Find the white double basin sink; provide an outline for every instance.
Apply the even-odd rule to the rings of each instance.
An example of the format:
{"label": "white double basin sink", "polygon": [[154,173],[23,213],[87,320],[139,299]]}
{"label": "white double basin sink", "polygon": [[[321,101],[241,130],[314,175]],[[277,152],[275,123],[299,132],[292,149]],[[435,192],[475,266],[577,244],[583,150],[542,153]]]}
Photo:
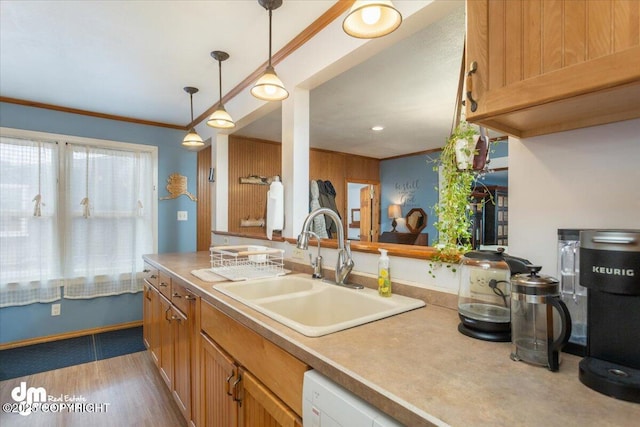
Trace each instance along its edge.
{"label": "white double basin sink", "polygon": [[367,288],[358,290],[342,287],[316,279],[312,279],[307,275],[296,274],[266,279],[237,282],[228,282],[214,285],[215,289],[306,336],[316,337],[325,335],[425,306],[424,301],[395,294],[387,298],[379,296],[377,291]]}

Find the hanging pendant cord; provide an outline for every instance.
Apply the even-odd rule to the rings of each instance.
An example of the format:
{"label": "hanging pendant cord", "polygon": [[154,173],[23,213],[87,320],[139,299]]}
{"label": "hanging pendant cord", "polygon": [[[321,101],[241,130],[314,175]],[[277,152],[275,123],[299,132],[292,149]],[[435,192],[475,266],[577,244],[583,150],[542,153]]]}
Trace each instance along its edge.
{"label": "hanging pendant cord", "polygon": [[463,93],[465,64],[466,56],[466,39],[463,44],[463,48],[461,65],[459,78],[458,87],[457,91],[451,130],[450,135],[452,135],[455,129],[460,122],[461,111],[462,107],[461,104]]}
{"label": "hanging pendant cord", "polygon": [[272,46],[272,10],[273,9],[269,8],[269,57],[268,64],[270,68],[271,66]]}
{"label": "hanging pendant cord", "polygon": [[219,105],[222,105],[221,98],[222,100],[221,84],[222,86],[221,68],[221,61],[219,58],[218,62],[219,66]]}
{"label": "hanging pendant cord", "polygon": [[191,93],[190,94],[191,113],[191,121],[193,124],[193,105],[192,98],[193,94]]}

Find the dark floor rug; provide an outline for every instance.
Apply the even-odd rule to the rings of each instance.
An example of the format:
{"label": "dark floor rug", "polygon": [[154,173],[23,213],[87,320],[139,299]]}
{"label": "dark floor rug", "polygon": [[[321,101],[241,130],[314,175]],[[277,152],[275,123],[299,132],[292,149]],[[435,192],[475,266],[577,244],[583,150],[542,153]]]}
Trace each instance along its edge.
{"label": "dark floor rug", "polygon": [[142,327],[135,328],[131,328],[106,332],[95,335],[95,340],[96,360],[100,360],[119,356],[146,350],[143,341]]}
{"label": "dark floor rug", "polygon": [[85,363],[119,356],[145,350],[142,335],[142,327],[135,327],[126,329],[38,344],[0,351],[0,381]]}

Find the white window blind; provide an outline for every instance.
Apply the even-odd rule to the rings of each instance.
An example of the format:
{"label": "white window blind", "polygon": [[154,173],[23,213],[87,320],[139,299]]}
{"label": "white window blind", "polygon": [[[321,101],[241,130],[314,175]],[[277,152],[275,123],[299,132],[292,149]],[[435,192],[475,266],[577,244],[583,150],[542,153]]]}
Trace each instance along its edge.
{"label": "white window blind", "polygon": [[35,302],[50,302],[60,299],[61,272],[60,259],[60,243],[57,231],[58,227],[57,191],[58,152],[56,143],[34,141],[2,137],[0,141],[0,307],[29,304]]}
{"label": "white window blind", "polygon": [[142,290],[142,254],[155,252],[155,193],[154,189],[156,161],[154,151],[136,148],[141,146],[119,143],[97,144],[41,142],[2,136],[0,143],[1,180],[0,233],[0,306],[17,305],[51,301],[61,298],[60,285],[64,285],[64,297],[76,299],[138,292]]}

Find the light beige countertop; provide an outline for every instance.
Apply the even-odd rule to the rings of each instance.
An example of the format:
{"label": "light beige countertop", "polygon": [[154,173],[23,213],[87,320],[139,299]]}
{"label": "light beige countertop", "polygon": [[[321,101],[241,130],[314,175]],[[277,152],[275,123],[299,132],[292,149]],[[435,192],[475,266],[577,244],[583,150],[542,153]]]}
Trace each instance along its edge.
{"label": "light beige countertop", "polygon": [[192,270],[210,267],[209,252],[147,255],[145,259],[194,285],[196,293],[234,319],[270,340],[318,371],[408,426],[434,425],[473,426],[629,426],[640,423],[640,404],[613,399],[590,389],[578,380],[578,357],[562,353],[560,370],[556,372],[509,359],[510,343],[495,343],[478,340],[464,336],[457,331],[459,320],[456,310],[427,303],[426,307],[321,337],[308,338],[213,289],[213,283],[204,282],[190,274]]}

